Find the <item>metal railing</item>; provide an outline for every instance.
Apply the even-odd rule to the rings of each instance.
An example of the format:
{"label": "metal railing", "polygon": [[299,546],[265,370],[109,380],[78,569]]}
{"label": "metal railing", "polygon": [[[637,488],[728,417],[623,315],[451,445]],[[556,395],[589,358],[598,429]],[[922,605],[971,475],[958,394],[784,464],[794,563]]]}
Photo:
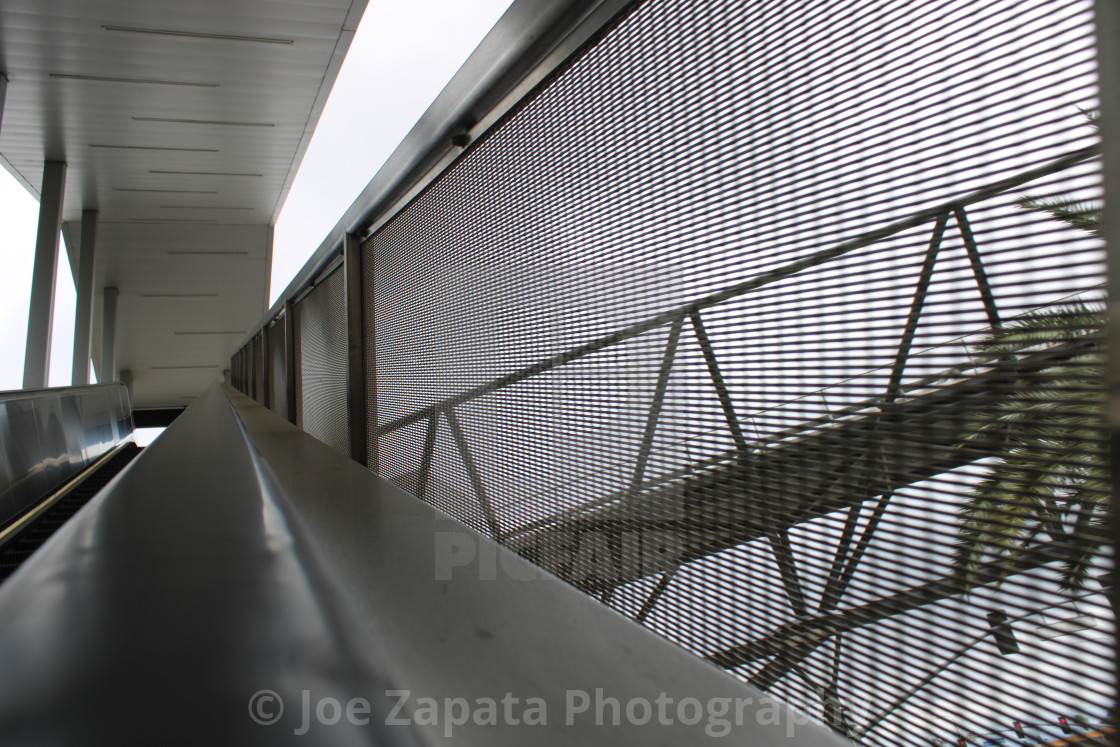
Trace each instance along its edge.
{"label": "metal railing", "polygon": [[[805,746],[844,744],[805,716],[765,697],[654,635],[636,634],[629,623],[560,581],[535,572],[527,562],[469,530],[460,530],[431,509],[229,389],[214,384],[81,513],[0,588],[0,655],[7,664],[0,686],[0,731],[36,745],[141,741],[172,728],[175,741],[248,744],[489,745],[648,744],[655,738],[698,744],[717,734],[769,745],[792,737]],[[449,539],[501,564],[502,576],[490,576],[485,565],[432,556],[432,547]],[[430,701],[440,712],[430,719],[423,710]],[[571,624],[555,627],[559,615]]]}

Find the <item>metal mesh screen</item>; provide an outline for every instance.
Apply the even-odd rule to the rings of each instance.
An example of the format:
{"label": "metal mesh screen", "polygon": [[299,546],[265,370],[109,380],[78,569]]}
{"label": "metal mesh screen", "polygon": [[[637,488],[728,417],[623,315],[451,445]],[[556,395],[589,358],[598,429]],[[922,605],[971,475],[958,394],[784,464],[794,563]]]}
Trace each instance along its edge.
{"label": "metal mesh screen", "polygon": [[467,524],[491,535],[640,622],[866,744],[1036,743],[1111,729],[1113,617],[1103,594],[1111,564],[1103,544],[1108,481],[1099,426],[1103,281],[1091,3],[1070,1],[737,3],[648,0],[617,22],[365,243],[367,362],[382,474]]}
{"label": "metal mesh screen", "polygon": [[269,397],[268,406],[283,417],[287,417],[287,400],[286,396],[287,382],[284,331],[284,325],[282,321],[273,325],[266,330],[269,361]]}
{"label": "metal mesh screen", "polygon": [[298,425],[310,434],[344,454],[348,454],[347,383],[347,350],[344,275],[340,268],[325,277],[296,307],[297,344],[299,348],[299,377]]}

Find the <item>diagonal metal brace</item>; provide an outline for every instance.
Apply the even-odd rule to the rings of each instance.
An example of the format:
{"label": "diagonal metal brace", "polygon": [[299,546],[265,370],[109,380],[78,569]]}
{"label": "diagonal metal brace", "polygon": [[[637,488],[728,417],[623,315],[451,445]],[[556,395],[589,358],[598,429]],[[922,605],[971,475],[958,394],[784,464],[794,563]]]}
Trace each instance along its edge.
{"label": "diagonal metal brace", "polygon": [[432,414],[428,420],[428,427],[426,431],[425,442],[417,481],[416,496],[422,500],[426,500],[426,496],[438,427],[438,412]]}
{"label": "diagonal metal brace", "polygon": [[962,237],[989,323],[993,329],[1000,329],[1001,321],[991,288],[968,217],[963,205],[954,209],[954,215]]}
{"label": "diagonal metal brace", "polygon": [[738,449],[745,454],[747,450],[747,443],[739,422],[728,390],[708,335],[698,310],[693,310],[689,315],[700,346],[703,352],[707,366],[727,422],[728,428]]}
{"label": "diagonal metal brace", "polygon": [[639,450],[629,492],[631,497],[638,493],[643,480],[665,396],[683,324],[683,316],[679,316],[674,321],[670,329],[664,354],[651,404],[643,437]]}
{"label": "diagonal metal brace", "polygon": [[449,408],[445,411],[445,415],[465,467],[485,518],[488,530],[492,538],[499,542],[501,538],[501,531],[476,465],[457,417],[453,408]]}
{"label": "diagonal metal brace", "polygon": [[794,612],[799,618],[807,615],[807,609],[804,594],[797,571],[788,532],[784,527],[767,535],[776,559],[786,593]]}
{"label": "diagonal metal brace", "polygon": [[902,377],[932,277],[935,263],[941,244],[948,218],[948,213],[943,213],[937,217],[935,225],[924,260],[900,345],[892,370],[887,389],[887,403],[892,402],[900,391]]}

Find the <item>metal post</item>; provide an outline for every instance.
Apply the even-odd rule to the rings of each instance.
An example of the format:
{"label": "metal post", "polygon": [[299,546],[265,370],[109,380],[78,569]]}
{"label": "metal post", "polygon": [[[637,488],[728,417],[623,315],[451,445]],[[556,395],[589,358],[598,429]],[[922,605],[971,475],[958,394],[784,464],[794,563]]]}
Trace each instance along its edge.
{"label": "metal post", "polygon": [[6,74],[0,72],[0,125],[2,125],[4,105],[8,80]]}
{"label": "metal post", "polygon": [[105,287],[103,293],[102,338],[101,347],[101,364],[100,368],[101,378],[100,383],[109,383],[117,380],[115,341],[117,301],[118,297],[118,289],[114,287]]}
{"label": "metal post", "polygon": [[261,365],[260,359],[262,351],[260,340],[263,335],[259,335],[250,342],[250,356],[252,368],[251,398],[256,401],[260,402],[262,398]]}
{"label": "metal post", "polygon": [[362,307],[361,245],[359,236],[347,233],[343,246],[345,282],[345,300],[347,324],[348,378],[348,410],[350,455],[352,459],[364,465],[368,465],[367,442],[367,427],[364,366],[364,343]]}
{"label": "metal post", "polygon": [[44,163],[39,216],[25,353],[23,387],[27,389],[47,387],[48,381],[53,304],[65,182],[66,163],[57,161],[48,161]]}
{"label": "metal post", "polygon": [[78,266],[72,375],[71,381],[74,386],[89,384],[89,380],[93,303],[93,278],[95,245],[98,211],[84,210],[82,214],[80,243],[78,249]]}
{"label": "metal post", "polygon": [[268,326],[267,324],[262,328],[261,335],[261,360],[262,364],[261,379],[261,404],[268,408],[273,407],[272,396],[272,385],[271,374],[270,353],[268,339]]}
{"label": "metal post", "polygon": [[284,322],[284,339],[285,349],[287,417],[289,422],[295,425],[297,410],[296,370],[297,362],[297,353],[295,343],[295,318],[294,303],[288,299],[285,303]]}
{"label": "metal post", "polygon": [[[1116,288],[1120,288],[1120,223],[1117,202],[1120,197],[1120,89],[1120,49],[1117,44],[1120,39],[1120,8],[1114,0],[1097,0],[1095,4],[1096,40],[1099,79],[1101,148],[1103,165],[1104,208],[1102,224],[1106,246],[1106,297],[1115,299]],[[1106,335],[1103,347],[1107,354],[1103,385],[1107,400],[1103,409],[1109,446],[1111,512],[1107,523],[1110,528],[1113,550],[1120,548],[1120,522],[1115,519],[1120,501],[1120,480],[1115,479],[1120,462],[1120,343],[1120,320],[1114,302],[1107,305]],[[1109,599],[1114,610],[1120,607],[1120,584],[1110,584]],[[1114,638],[1114,661],[1120,657],[1120,639]],[[1112,719],[1120,718],[1120,706],[1112,705]]]}

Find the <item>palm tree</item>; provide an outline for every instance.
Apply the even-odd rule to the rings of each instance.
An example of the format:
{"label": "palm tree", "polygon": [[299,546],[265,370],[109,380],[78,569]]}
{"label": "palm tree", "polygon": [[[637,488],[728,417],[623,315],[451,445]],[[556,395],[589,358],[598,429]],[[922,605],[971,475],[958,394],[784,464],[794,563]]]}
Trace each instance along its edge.
{"label": "palm tree", "polygon": [[1103,409],[1103,352],[1099,342],[1104,308],[1077,303],[1019,316],[976,344],[977,351],[985,360],[995,360],[1061,344],[1075,347],[1069,358],[1016,381],[1012,393],[992,402],[979,419],[968,425],[960,445],[1001,433],[1006,439],[1006,450],[988,467],[985,475],[973,486],[960,511],[961,523],[953,564],[955,572],[965,588],[1003,578],[981,577],[981,567],[995,560],[997,567],[1009,568],[1030,550],[1045,544],[1055,549],[1061,562],[1060,588],[1072,595],[1083,589],[1094,561],[1107,537],[1104,524],[1107,513],[1109,491],[1107,459],[1101,424]]}
{"label": "palm tree", "polygon": [[[1070,357],[1016,382],[1013,393],[991,404],[980,419],[968,425],[961,446],[994,432],[1006,435],[1007,447],[973,488],[960,510],[961,522],[953,564],[954,570],[965,589],[994,580],[1001,581],[1015,561],[1040,544],[1054,546],[1062,563],[1059,587],[1070,596],[1084,589],[1088,574],[1107,537],[1106,526],[1110,489],[1104,428],[1103,353],[1100,334],[1104,323],[1104,306],[1073,303],[1021,315],[976,344],[976,350],[985,360],[996,360],[1041,347],[1082,343]],[[1100,238],[1103,203],[1075,200],[1063,195],[1025,196],[1016,203],[1022,208],[1043,214]],[[1006,569],[994,579],[980,576],[986,560]],[[1099,131],[1099,112],[1082,110],[1088,120]]]}

